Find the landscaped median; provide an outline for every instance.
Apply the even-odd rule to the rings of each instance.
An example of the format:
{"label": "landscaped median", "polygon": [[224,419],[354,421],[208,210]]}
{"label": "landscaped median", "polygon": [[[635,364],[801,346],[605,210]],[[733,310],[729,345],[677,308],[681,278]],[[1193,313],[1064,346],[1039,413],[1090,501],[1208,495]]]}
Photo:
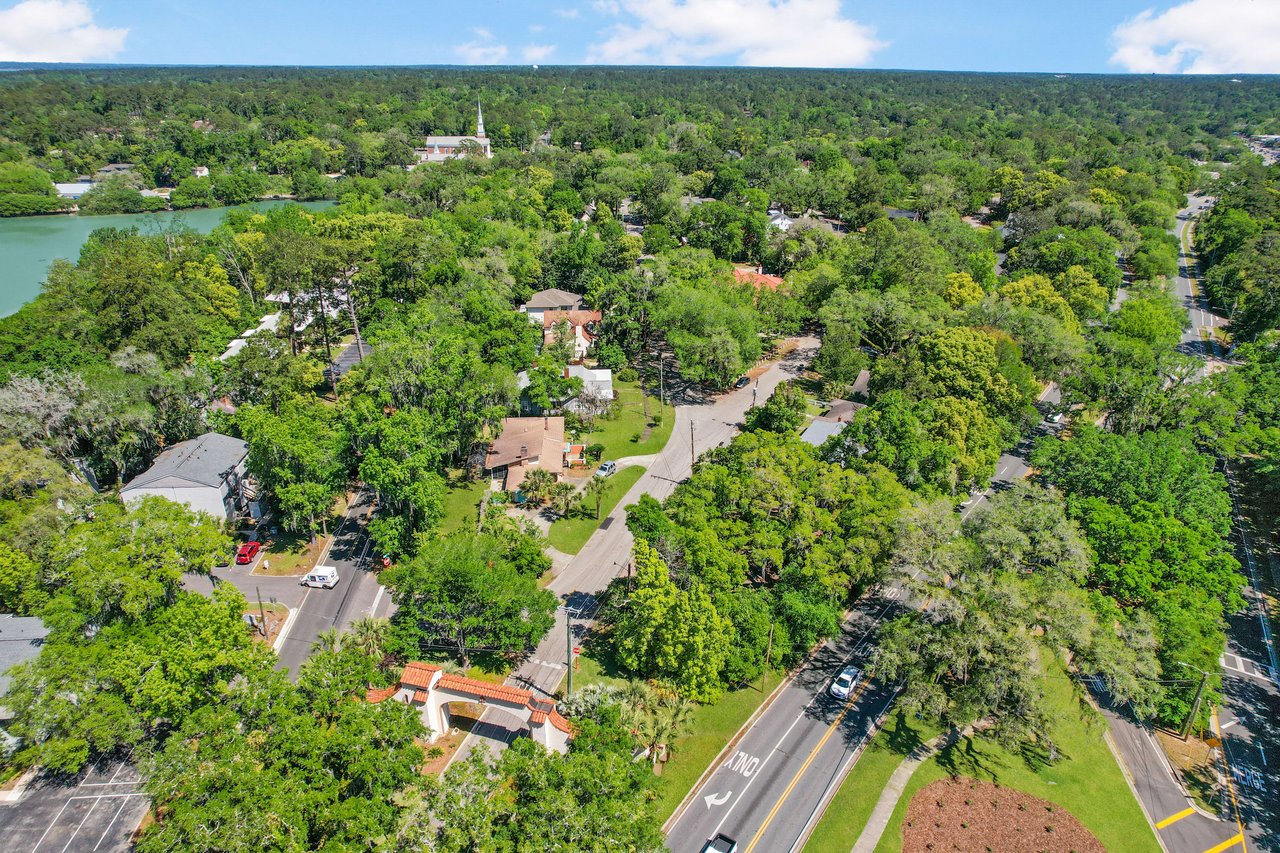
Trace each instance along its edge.
{"label": "landscaped median", "polygon": [[[876,853],[896,853],[903,850],[902,825],[913,795],[932,782],[956,776],[991,782],[1049,801],[1071,812],[1108,850],[1159,851],[1159,845],[1104,737],[1106,723],[1083,698],[1080,690],[1059,666],[1053,666],[1043,681],[1046,703],[1056,722],[1050,733],[1056,752],[1051,763],[1044,753],[1014,754],[981,735],[962,737],[924,762],[909,780],[876,849]],[[901,713],[891,715],[847,777],[806,846],[806,851],[847,853],[861,833],[889,777],[910,751],[936,734],[935,730]]]}
{"label": "landscaped median", "polygon": [[571,511],[569,517],[558,519],[549,526],[548,539],[550,546],[563,553],[573,555],[578,553],[609,514],[644,473],[646,469],[642,466],[632,465],[621,469],[607,479],[607,487],[601,499],[598,518],[594,499],[585,496]]}

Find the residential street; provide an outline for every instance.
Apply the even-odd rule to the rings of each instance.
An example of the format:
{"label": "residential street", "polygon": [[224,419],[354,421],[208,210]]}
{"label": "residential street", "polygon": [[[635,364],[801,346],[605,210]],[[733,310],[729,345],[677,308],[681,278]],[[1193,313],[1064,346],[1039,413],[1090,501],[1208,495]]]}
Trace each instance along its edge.
{"label": "residential street", "polygon": [[277,577],[254,575],[249,572],[254,566],[232,566],[215,570],[212,579],[191,576],[185,583],[186,588],[206,593],[210,591],[213,583],[230,582],[252,603],[257,601],[259,592],[265,602],[271,599],[297,610],[284,641],[278,647],[280,663],[295,679],[302,662],[309,656],[312,643],[324,631],[334,627],[345,628],[353,621],[372,613],[376,602],[378,615],[385,615],[390,602],[389,597],[383,594],[372,569],[371,544],[365,531],[371,498],[366,492],[358,492],[337,529],[333,543],[319,563],[337,568],[341,581],[333,590],[302,587],[298,577]]}
{"label": "residential street", "polygon": [[[614,578],[625,572],[631,553],[633,539],[626,525],[626,507],[647,493],[662,501],[692,471],[692,456],[729,442],[737,433],[746,411],[756,399],[762,404],[780,382],[798,375],[816,354],[819,342],[815,337],[797,338],[797,347],[781,361],[771,365],[750,386],[705,400],[677,400],[676,419],[671,439],[644,474],[605,519],[581,551],[548,586],[572,612],[575,638],[583,636],[597,607],[592,593],[602,592]],[[551,695],[565,676],[568,647],[564,607],[556,613],[556,624],[525,663],[512,674],[507,683]],[[487,710],[482,718],[486,734],[505,742],[515,735],[516,721],[501,711]],[[470,735],[454,757],[465,755],[477,738]],[[690,442],[692,424],[692,455]]]}

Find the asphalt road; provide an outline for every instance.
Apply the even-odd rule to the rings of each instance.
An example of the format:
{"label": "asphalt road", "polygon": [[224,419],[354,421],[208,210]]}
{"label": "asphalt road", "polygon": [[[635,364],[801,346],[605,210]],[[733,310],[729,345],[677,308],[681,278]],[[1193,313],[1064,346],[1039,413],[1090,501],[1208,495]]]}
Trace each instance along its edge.
{"label": "asphalt road", "polygon": [[318,563],[337,567],[340,583],[332,590],[303,587],[298,577],[276,577],[251,574],[260,563],[261,556],[250,566],[232,566],[215,569],[211,577],[191,576],[184,580],[184,588],[208,594],[216,583],[231,583],[251,602],[273,600],[297,611],[287,634],[278,649],[280,664],[295,678],[302,663],[309,655],[313,642],[324,631],[334,627],[344,629],[353,621],[367,615],[384,615],[391,602],[377,582],[372,566],[375,557],[365,526],[372,508],[369,494],[360,491],[352,501],[336,531],[334,541]]}
{"label": "asphalt road", "polygon": [[[554,626],[531,655],[508,679],[506,683],[552,696],[566,675],[569,646],[566,608],[572,615],[575,646],[591,626],[596,608],[595,596],[628,569],[634,539],[626,526],[626,506],[637,502],[643,493],[663,501],[681,481],[691,476],[693,456],[729,442],[738,432],[745,413],[756,401],[762,404],[782,381],[798,376],[817,353],[819,341],[811,336],[796,339],[797,347],[782,360],[769,366],[746,388],[711,397],[676,397],[675,422],[671,439],[643,475],[606,518],[579,553],[557,575],[547,587],[563,602]],[[519,733],[517,720],[501,711],[488,709],[482,717],[480,732],[493,748],[499,748]],[[469,736],[452,760],[464,755],[473,747],[478,735]]]}
{"label": "asphalt road", "polygon": [[826,643],[779,693],[718,766],[694,792],[683,811],[678,813],[668,833],[667,845],[675,853],[700,850],[705,841],[722,832],[738,842],[740,852],[797,850],[822,813],[826,804],[894,698],[895,690],[866,679],[846,702],[829,695],[829,683],[848,661],[865,667],[878,625],[887,612],[900,606],[889,600],[866,599],[854,610],[841,635]]}

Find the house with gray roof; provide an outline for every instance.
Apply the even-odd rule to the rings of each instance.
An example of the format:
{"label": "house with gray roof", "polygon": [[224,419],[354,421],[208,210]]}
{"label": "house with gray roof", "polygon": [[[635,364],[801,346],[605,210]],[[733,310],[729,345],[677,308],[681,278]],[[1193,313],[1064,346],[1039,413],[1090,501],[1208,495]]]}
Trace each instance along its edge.
{"label": "house with gray roof", "polygon": [[544,325],[544,316],[548,311],[569,312],[585,310],[586,304],[581,295],[556,288],[550,288],[533,294],[526,303],[522,305],[520,310],[524,312],[531,323],[538,325]]}
{"label": "house with gray roof", "polygon": [[[0,698],[9,691],[11,679],[8,673],[12,667],[33,659],[38,656],[49,631],[40,618],[16,616],[11,614],[0,614]],[[8,754],[17,744],[16,739],[9,735],[4,726],[14,717],[9,709],[0,704],[0,754]]]}
{"label": "house with gray roof", "polygon": [[801,440],[816,447],[822,445],[830,438],[841,433],[851,422],[858,411],[865,408],[865,404],[844,400],[834,400],[828,409],[824,414],[813,419],[801,434]]}
{"label": "house with gray roof", "polygon": [[249,509],[249,502],[256,497],[247,479],[247,443],[242,440],[210,431],[196,438],[173,445],[160,454],[149,469],[128,482],[120,491],[121,500],[128,504],[154,494],[216,517],[230,520]]}

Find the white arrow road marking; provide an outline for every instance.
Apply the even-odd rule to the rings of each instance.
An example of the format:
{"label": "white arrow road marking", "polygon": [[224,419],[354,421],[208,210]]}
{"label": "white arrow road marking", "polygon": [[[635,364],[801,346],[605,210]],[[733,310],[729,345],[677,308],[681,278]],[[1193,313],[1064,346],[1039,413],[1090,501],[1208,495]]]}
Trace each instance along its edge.
{"label": "white arrow road marking", "polygon": [[728,791],[718,795],[708,795],[704,797],[708,810],[713,806],[720,806],[727,802],[734,792]]}

